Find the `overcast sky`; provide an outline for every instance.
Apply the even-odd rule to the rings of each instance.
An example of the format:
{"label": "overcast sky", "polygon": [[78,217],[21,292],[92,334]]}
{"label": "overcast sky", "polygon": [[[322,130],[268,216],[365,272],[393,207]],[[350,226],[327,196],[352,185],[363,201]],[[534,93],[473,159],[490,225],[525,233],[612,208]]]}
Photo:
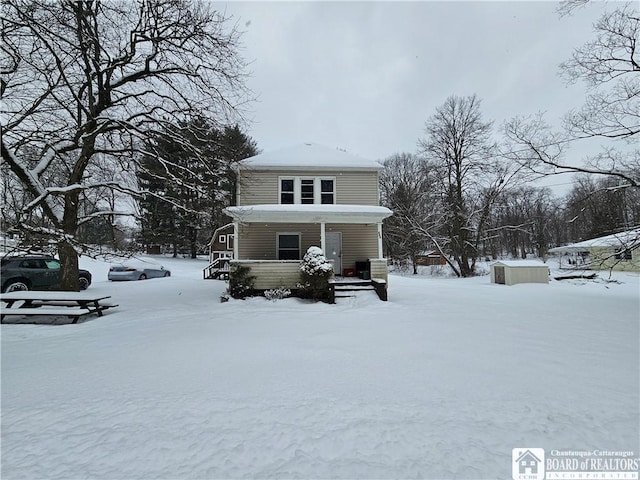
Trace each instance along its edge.
{"label": "overcast sky", "polygon": [[559,18],[556,2],[232,2],[222,5],[243,31],[244,57],[251,62],[252,75],[248,84],[259,99],[251,107],[249,133],[264,152],[308,141],[339,148],[372,159],[383,159],[396,152],[415,152],[418,139],[423,135],[424,123],[450,95],[464,96],[478,94],[485,119],[495,121],[496,126],[514,116],[546,111],[550,121],[557,121],[564,112],[582,104],[586,92],[583,84],[567,86],[559,76],[559,63],[569,58],[574,48],[593,38],[592,25],[608,5],[599,3],[577,10],[572,16]]}

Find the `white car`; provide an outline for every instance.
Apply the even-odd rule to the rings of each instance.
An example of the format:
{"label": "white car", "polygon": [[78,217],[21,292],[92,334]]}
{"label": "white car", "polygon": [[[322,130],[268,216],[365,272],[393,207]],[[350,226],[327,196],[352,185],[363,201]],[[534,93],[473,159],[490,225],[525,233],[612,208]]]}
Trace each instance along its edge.
{"label": "white car", "polygon": [[169,277],[172,273],[166,269],[161,265],[152,264],[144,262],[128,262],[123,264],[113,265],[110,268],[108,275],[108,280],[113,281],[143,280],[152,278]]}

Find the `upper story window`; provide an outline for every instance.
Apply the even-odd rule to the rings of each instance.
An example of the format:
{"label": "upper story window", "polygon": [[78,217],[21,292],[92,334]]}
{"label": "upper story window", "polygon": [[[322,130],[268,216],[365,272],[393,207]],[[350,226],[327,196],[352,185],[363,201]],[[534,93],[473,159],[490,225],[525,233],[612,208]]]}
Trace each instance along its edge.
{"label": "upper story window", "polygon": [[280,179],[280,204],[294,204],[294,195],[295,197],[294,188],[294,179]]}
{"label": "upper story window", "polygon": [[321,189],[321,196],[320,194],[322,204],[335,204],[335,179],[320,179]]}
{"label": "upper story window", "polygon": [[281,204],[335,204],[335,177],[280,177],[279,182],[279,195]]}
{"label": "upper story window", "polygon": [[300,203],[305,204],[314,204],[314,179],[301,179],[300,184],[301,182],[300,192],[301,190],[301,196],[300,194],[301,199]]}

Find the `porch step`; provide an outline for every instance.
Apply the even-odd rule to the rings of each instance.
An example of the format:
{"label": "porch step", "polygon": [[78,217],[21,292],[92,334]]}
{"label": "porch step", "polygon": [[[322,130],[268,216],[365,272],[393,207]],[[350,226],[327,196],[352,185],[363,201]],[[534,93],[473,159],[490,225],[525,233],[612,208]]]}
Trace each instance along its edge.
{"label": "porch step", "polygon": [[375,291],[380,299],[387,302],[387,296],[386,281],[381,279],[361,280],[346,280],[334,279],[329,281],[330,293],[330,303],[335,303],[335,298],[347,298],[352,295],[339,295],[339,293],[365,291]]}
{"label": "porch step", "polygon": [[374,290],[376,289],[372,286],[368,287],[348,287],[336,286],[335,289],[336,292],[359,291],[369,291]]}
{"label": "porch step", "polygon": [[218,258],[204,269],[203,270],[203,279],[215,279],[228,280],[230,268],[230,259],[226,258]]}

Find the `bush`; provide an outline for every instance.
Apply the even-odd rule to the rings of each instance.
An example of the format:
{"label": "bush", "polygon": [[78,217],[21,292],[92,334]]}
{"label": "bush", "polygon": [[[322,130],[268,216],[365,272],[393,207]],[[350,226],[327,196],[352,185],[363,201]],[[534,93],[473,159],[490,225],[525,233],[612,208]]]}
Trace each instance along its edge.
{"label": "bush", "polygon": [[233,264],[229,274],[229,292],[232,297],[238,299],[243,299],[253,294],[254,292],[254,286],[255,276],[250,275],[251,269],[249,267],[238,264]]}
{"label": "bush", "polygon": [[289,297],[291,294],[291,290],[283,287],[278,288],[270,290],[266,290],[264,293],[265,298],[271,301],[275,301],[283,299]]}
{"label": "bush", "polygon": [[326,258],[320,248],[312,246],[307,251],[301,263],[300,269],[301,273],[300,290],[300,296],[304,298],[309,298],[319,300],[327,300],[329,297],[329,290],[328,281],[333,275],[333,266]]}

